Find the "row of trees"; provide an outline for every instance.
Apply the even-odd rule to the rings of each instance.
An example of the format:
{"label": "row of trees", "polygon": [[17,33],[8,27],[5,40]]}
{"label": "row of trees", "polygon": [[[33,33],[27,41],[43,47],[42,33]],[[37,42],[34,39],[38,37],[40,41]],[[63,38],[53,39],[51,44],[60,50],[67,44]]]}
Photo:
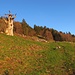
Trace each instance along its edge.
{"label": "row of trees", "polygon": [[71,32],[66,33],[60,32],[62,31],[58,32],[57,30],[53,29],[46,28],[46,26],[43,27],[41,26],[34,25],[34,30],[36,31],[37,35],[42,35],[40,36],[45,37],[46,40],[50,40],[61,41],[74,41],[75,36],[70,33]]}
{"label": "row of trees", "polygon": [[33,29],[28,25],[24,19],[23,19],[21,23],[19,22],[14,22],[14,32],[16,33],[25,35],[29,36],[33,36],[35,33],[34,29]]}
{"label": "row of trees", "polygon": [[[14,33],[20,34],[23,35],[32,36],[36,36],[42,39],[45,39],[49,41],[51,40],[60,41],[75,41],[74,38],[75,40],[75,36],[73,35],[69,32],[68,33],[58,32],[57,30],[48,28],[45,26],[44,27],[40,26],[34,25],[34,28],[30,27],[24,19],[23,18],[22,22],[16,22],[15,20],[14,25]],[[6,25],[2,19],[1,17],[0,20],[0,32],[4,32],[6,28]]]}

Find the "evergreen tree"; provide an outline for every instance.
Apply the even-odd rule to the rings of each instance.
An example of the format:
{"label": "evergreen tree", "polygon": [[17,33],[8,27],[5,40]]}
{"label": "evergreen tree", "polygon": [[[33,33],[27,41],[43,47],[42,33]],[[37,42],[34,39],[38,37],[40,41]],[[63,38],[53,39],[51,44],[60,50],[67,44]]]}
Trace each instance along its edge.
{"label": "evergreen tree", "polygon": [[30,36],[35,35],[35,31],[26,23],[25,19],[23,19],[21,25],[22,23],[23,34],[26,35]]}
{"label": "evergreen tree", "polygon": [[40,35],[40,33],[43,29],[43,27],[42,26],[38,26],[34,25],[34,29],[36,32],[36,34]]}
{"label": "evergreen tree", "polygon": [[53,39],[56,41],[63,41],[63,38],[62,37],[57,30],[51,29],[52,35],[53,35]]}
{"label": "evergreen tree", "polygon": [[23,33],[24,35],[28,35],[28,27],[27,29],[28,25],[25,20],[26,19],[23,19],[21,24],[22,24]]}

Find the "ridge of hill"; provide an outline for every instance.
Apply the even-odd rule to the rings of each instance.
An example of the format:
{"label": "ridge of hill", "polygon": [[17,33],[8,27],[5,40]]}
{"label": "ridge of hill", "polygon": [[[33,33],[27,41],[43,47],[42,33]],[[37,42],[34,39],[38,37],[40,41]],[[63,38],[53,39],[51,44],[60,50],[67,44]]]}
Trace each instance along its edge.
{"label": "ridge of hill", "polygon": [[49,42],[47,43],[43,42],[39,42],[35,41],[22,38],[19,36],[15,35],[13,36],[14,37],[3,34],[0,33],[0,75],[75,75],[75,43],[71,42]]}
{"label": "ridge of hill", "polygon": [[[14,21],[14,33],[19,34],[25,36],[35,36],[41,39],[43,39],[47,41],[62,41],[75,42],[75,35],[72,35],[70,32],[66,33],[61,32],[63,31],[58,32],[57,30],[48,28],[45,26],[44,27],[40,26],[34,25],[34,28],[30,27],[24,19],[23,18],[22,22],[18,22]],[[7,26],[3,20],[4,19],[0,18],[0,32],[5,32]]]}

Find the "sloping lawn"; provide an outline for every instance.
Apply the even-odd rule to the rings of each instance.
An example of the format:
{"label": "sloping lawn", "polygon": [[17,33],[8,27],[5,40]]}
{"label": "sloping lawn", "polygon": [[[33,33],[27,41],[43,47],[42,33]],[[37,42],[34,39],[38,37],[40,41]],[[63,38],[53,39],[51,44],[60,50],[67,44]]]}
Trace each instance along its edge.
{"label": "sloping lawn", "polygon": [[[49,43],[39,42],[29,40],[25,40],[25,39],[18,36],[8,36],[4,34],[0,34],[0,75],[75,75],[75,43],[63,42],[53,42]],[[60,46],[60,48],[55,48],[59,46]]]}

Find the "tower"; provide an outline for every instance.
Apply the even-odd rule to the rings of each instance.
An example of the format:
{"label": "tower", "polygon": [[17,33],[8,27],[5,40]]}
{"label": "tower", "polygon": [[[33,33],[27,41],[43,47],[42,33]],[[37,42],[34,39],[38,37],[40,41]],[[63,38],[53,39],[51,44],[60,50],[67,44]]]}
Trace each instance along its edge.
{"label": "tower", "polygon": [[3,18],[4,20],[7,25],[7,27],[5,31],[6,34],[9,35],[13,36],[13,25],[14,17],[15,19],[16,15],[11,14],[9,10],[9,14],[4,14],[8,17],[6,18],[7,19]]}

